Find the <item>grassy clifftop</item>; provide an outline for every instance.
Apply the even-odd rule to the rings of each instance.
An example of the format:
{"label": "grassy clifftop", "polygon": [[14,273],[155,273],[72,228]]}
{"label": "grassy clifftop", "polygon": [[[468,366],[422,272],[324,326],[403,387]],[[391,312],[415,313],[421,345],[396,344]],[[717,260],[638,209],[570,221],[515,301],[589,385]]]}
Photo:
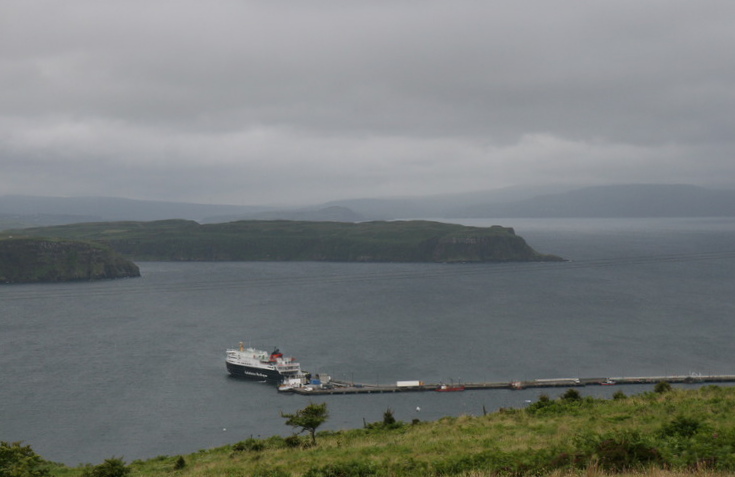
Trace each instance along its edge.
{"label": "grassy clifftop", "polygon": [[[582,397],[572,389],[556,400],[542,397],[525,409],[506,409],[486,415],[445,418],[435,422],[387,423],[385,418],[361,429],[319,433],[316,447],[305,437],[247,439],[230,445],[181,456],[163,456],[130,464],[131,475],[152,477],[176,475],[184,477],[221,476],[319,477],[342,476],[457,476],[472,477],[506,475],[596,475],[638,472],[642,475],[733,475],[735,468],[735,388],[707,386],[700,389],[651,392],[629,397],[619,394],[611,400]],[[53,475],[81,476],[83,469],[54,466]]]}
{"label": "grassy clifftop", "polygon": [[0,283],[18,283],[51,282],[104,279],[141,276],[138,267],[112,250],[99,244],[59,239],[29,238],[0,238]]}
{"label": "grassy clifftop", "polygon": [[474,227],[426,221],[347,223],[333,222],[265,221],[245,221],[201,225],[193,221],[175,220],[150,222],[120,222],[79,224],[18,230],[15,234],[57,237],[80,240],[91,240],[105,244],[131,259],[150,261],[293,261],[297,260],[314,261],[477,262],[496,261],[539,261],[562,260],[558,257],[537,253],[509,227]]}

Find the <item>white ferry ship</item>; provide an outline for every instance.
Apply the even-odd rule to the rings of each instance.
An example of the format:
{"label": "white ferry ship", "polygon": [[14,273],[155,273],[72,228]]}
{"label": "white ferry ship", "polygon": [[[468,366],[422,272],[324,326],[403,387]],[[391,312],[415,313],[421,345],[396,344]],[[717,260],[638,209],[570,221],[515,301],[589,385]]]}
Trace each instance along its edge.
{"label": "white ferry ship", "polygon": [[241,341],[238,349],[227,349],[226,362],[227,371],[233,376],[263,381],[276,384],[304,382],[308,377],[301,369],[300,364],[292,357],[285,357],[277,348],[271,353],[245,346]]}

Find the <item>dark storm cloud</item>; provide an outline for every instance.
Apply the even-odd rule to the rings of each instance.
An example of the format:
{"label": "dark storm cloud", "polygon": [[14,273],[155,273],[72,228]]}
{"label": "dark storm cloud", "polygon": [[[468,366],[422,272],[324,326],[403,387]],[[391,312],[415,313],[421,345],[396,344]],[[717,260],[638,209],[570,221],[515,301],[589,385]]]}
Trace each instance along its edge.
{"label": "dark storm cloud", "polygon": [[117,195],[157,199],[247,203],[325,200],[342,197],[453,192],[527,183],[682,182],[717,185],[734,176],[733,152],[735,64],[730,58],[735,36],[731,26],[735,5],[726,1],[504,2],[375,1],[256,2],[148,1],[114,2],[71,0],[64,2],[16,0],[0,4],[0,185],[6,193],[77,195]]}

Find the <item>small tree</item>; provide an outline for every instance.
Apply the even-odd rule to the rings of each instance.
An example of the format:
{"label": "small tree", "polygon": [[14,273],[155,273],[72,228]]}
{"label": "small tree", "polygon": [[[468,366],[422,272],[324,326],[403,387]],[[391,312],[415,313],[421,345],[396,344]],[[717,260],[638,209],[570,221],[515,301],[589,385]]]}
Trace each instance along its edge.
{"label": "small tree", "polygon": [[298,411],[292,414],[288,414],[281,412],[281,416],[287,419],[285,424],[294,427],[302,428],[300,432],[308,432],[311,436],[313,446],[316,444],[316,429],[328,419],[329,415],[327,409],[326,403],[321,404],[310,404],[305,408]]}

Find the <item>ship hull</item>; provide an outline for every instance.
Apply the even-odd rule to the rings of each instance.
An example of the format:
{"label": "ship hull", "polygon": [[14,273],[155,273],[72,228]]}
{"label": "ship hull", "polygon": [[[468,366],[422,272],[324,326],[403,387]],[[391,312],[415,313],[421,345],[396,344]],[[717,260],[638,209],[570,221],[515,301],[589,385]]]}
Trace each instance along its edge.
{"label": "ship hull", "polygon": [[226,361],[227,370],[231,375],[235,377],[261,381],[266,381],[270,383],[278,384],[282,382],[284,377],[276,369],[270,369],[260,368],[227,362]]}
{"label": "ship hull", "polygon": [[438,392],[458,392],[465,391],[465,387],[463,386],[442,386],[438,388],[435,390]]}

